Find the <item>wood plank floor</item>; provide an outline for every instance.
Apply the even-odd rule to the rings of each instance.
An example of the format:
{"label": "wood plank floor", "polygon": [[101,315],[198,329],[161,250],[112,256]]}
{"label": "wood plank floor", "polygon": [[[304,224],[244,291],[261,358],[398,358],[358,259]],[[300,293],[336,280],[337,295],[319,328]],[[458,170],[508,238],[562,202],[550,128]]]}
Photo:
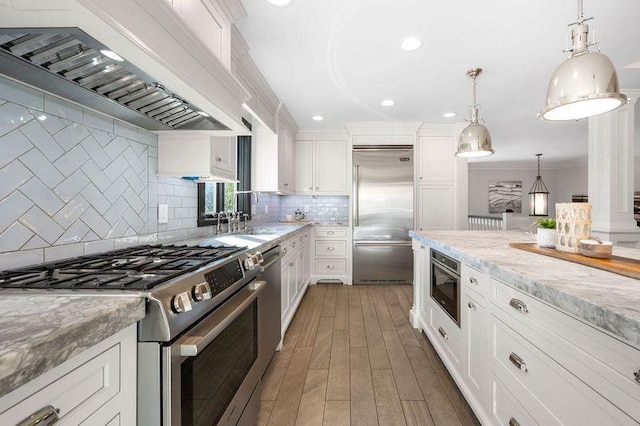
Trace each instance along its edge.
{"label": "wood plank floor", "polygon": [[410,326],[409,317],[413,294],[412,287],[407,285],[349,286],[330,284],[318,284],[309,287],[286,333],[282,350],[276,353],[264,375],[258,426],[310,425],[417,425],[478,425],[479,423],[426,337]]}

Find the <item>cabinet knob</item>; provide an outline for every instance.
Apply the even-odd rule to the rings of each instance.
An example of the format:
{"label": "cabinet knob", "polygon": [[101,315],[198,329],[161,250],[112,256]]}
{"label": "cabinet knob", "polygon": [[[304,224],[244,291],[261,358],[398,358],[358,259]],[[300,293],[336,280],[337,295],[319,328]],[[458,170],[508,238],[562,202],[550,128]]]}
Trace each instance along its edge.
{"label": "cabinet knob", "polygon": [[34,426],[38,425],[43,426],[52,425],[58,422],[59,419],[58,414],[60,410],[49,405],[40,409],[31,415],[27,418],[18,423],[18,426]]}
{"label": "cabinet knob", "polygon": [[638,370],[638,371],[634,373],[635,379],[636,382],[640,384],[640,370]]}
{"label": "cabinet knob", "polygon": [[316,191],[320,189],[318,188],[320,187],[316,186]]}
{"label": "cabinet knob", "polygon": [[336,267],[333,265],[327,265],[327,269],[333,269]]}
{"label": "cabinet knob", "polygon": [[284,186],[287,187],[290,185],[288,183],[284,183]]}
{"label": "cabinet knob", "polygon": [[327,247],[328,252],[329,251],[332,251],[336,249],[333,247]]}
{"label": "cabinet knob", "polygon": [[509,303],[510,306],[522,313],[528,313],[528,309],[526,304],[522,301],[516,298],[512,298]]}
{"label": "cabinet knob", "polygon": [[471,302],[468,302],[468,307],[471,309],[475,309],[476,307],[475,303]]}
{"label": "cabinet knob", "polygon": [[329,231],[328,230],[327,235],[334,235],[334,231]]}
{"label": "cabinet knob", "polygon": [[522,358],[516,354],[512,352],[509,356],[509,361],[515,366],[519,369],[524,372],[528,372],[528,369],[526,364]]}
{"label": "cabinet knob", "polygon": [[216,157],[215,160],[217,162],[221,162],[222,158],[221,160],[221,157]]}
{"label": "cabinet knob", "polygon": [[508,424],[510,426],[520,426],[520,423],[513,417],[511,417]]}
{"label": "cabinet knob", "polygon": [[290,262],[289,265],[291,267],[295,266],[294,265],[294,262]]}
{"label": "cabinet knob", "polygon": [[440,334],[444,340],[448,340],[448,336],[444,329],[441,327],[439,327],[438,330]]}
{"label": "cabinet knob", "polygon": [[474,277],[470,277],[469,280],[470,283],[473,284],[478,285],[478,280]]}
{"label": "cabinet knob", "polygon": [[307,188],[311,191],[313,190],[313,187],[311,187]]}

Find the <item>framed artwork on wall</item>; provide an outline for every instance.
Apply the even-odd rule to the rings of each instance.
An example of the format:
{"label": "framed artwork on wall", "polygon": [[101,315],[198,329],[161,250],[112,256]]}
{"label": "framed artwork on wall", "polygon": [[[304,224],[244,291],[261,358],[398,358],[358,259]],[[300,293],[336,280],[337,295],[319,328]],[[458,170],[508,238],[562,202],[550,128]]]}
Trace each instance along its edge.
{"label": "framed artwork on wall", "polygon": [[502,213],[508,210],[512,210],[516,214],[522,214],[522,181],[489,181],[489,213]]}

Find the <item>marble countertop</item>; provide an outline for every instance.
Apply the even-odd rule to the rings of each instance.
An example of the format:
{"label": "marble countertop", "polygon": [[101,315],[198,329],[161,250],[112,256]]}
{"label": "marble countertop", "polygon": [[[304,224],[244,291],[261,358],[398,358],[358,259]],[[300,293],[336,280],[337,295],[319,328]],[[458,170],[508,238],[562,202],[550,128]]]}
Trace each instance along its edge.
{"label": "marble countertop", "polygon": [[[640,280],[634,279],[574,263],[509,247],[509,242],[535,242],[535,235],[516,232],[480,231],[411,231],[410,235],[415,239],[460,261],[489,274],[585,322],[596,326],[631,343],[640,349]],[[613,251],[615,255],[636,259],[640,259],[640,250],[615,246]]]}
{"label": "marble countertop", "polygon": [[8,393],[112,335],[143,318],[145,314],[144,298],[138,297],[100,296],[76,296],[20,295],[13,294],[0,296],[0,387],[0,398]]}

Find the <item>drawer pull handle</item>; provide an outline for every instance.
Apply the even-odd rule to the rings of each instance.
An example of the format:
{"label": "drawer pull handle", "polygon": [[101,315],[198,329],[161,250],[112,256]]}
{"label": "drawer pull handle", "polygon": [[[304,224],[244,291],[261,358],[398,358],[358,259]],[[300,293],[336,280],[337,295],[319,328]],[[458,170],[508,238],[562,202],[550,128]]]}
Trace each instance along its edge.
{"label": "drawer pull handle", "polygon": [[329,231],[328,230],[327,235],[334,235],[334,231]]}
{"label": "drawer pull handle", "polygon": [[470,283],[476,285],[478,285],[478,280],[474,277],[470,277],[469,280]]}
{"label": "drawer pull handle", "polygon": [[511,417],[508,424],[510,426],[520,426],[520,423],[513,417]]}
{"label": "drawer pull handle", "polygon": [[294,262],[290,262],[289,265],[291,267],[295,266],[294,265]]}
{"label": "drawer pull handle", "polygon": [[448,340],[448,336],[444,329],[441,327],[439,327],[438,330],[440,334],[443,338],[444,340]]}
{"label": "drawer pull handle", "polygon": [[331,247],[327,247],[328,252],[329,251],[331,251],[335,250],[335,248],[330,246]]}
{"label": "drawer pull handle", "polygon": [[640,384],[640,370],[638,370],[638,371],[634,373],[635,379],[636,382]]}
{"label": "drawer pull handle", "polygon": [[468,302],[468,306],[470,309],[474,309],[474,311],[476,307],[475,303],[472,302]]}
{"label": "drawer pull handle", "polygon": [[522,301],[516,298],[512,298],[509,303],[510,306],[522,313],[528,313],[528,309],[526,304]]}
{"label": "drawer pull handle", "polygon": [[335,267],[335,265],[327,265],[326,267],[329,269],[334,269]]}
{"label": "drawer pull handle", "polygon": [[509,360],[510,360],[512,364],[522,371],[526,372],[528,371],[527,366],[523,359],[519,356],[516,354],[512,352],[509,356]]}
{"label": "drawer pull handle", "polygon": [[15,426],[43,426],[52,425],[59,420],[58,415],[60,410],[49,405],[42,408],[20,422]]}

